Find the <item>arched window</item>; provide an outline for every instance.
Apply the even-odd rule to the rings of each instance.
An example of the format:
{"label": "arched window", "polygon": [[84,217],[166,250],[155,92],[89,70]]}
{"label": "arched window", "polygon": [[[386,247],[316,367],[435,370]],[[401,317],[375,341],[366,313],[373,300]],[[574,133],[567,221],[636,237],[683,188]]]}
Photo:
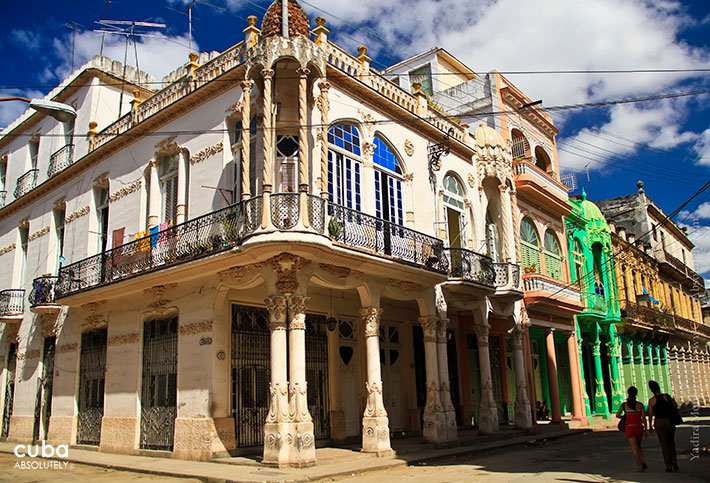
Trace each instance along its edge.
{"label": "arched window", "polygon": [[289,192],[297,192],[297,186],[298,140],[298,136],[277,135],[276,152],[277,162],[279,169],[278,191],[282,193]]}
{"label": "arched window", "polygon": [[575,238],[573,245],[573,250],[572,254],[573,258],[574,272],[573,276],[575,281],[579,284],[581,289],[584,290],[584,279],[585,275],[584,270],[585,259],[584,255],[583,248],[579,239]]}
{"label": "arched window", "polygon": [[375,201],[376,211],[376,216],[396,224],[402,225],[404,220],[403,210],[402,181],[402,171],[400,163],[393,151],[385,141],[377,135],[374,139],[375,150],[373,159],[375,166],[375,189],[376,197]]}
{"label": "arched window", "polygon": [[538,146],[535,149],[535,163],[538,168],[545,172],[551,172],[551,163],[550,158],[546,151],[542,147]]}
{"label": "arched window", "polygon": [[512,155],[514,160],[519,159],[525,159],[530,157],[530,149],[529,144],[522,132],[514,128],[511,132],[511,143]]}
{"label": "arched window", "polygon": [[532,221],[528,218],[524,218],[521,223],[520,229],[521,245],[521,261],[526,272],[539,272],[541,264],[540,263],[539,237]]}
{"label": "arched window", "polygon": [[602,258],[602,246],[600,243],[596,243],[592,246],[593,264],[593,270],[594,290],[596,294],[604,296],[605,292],[603,266],[604,264]]}
{"label": "arched window", "polygon": [[462,233],[465,226],[464,197],[464,190],[462,185],[456,177],[448,173],[443,180],[444,193],[443,199],[449,246],[455,248],[460,248],[463,246],[462,239],[464,236]]}
{"label": "arched window", "polygon": [[359,131],[355,126],[347,124],[338,124],[331,127],[328,132],[329,149],[328,154],[328,189],[330,201],[337,204],[361,211],[361,148]]}
{"label": "arched window", "polygon": [[562,280],[562,271],[561,250],[558,238],[552,230],[547,230],[544,237],[544,248],[546,271],[546,275],[555,279]]}

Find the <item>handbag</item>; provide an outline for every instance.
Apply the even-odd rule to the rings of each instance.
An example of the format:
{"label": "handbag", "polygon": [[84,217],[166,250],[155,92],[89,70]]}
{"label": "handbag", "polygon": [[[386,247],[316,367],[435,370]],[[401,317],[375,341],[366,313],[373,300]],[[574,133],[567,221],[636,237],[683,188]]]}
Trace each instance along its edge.
{"label": "handbag", "polygon": [[626,416],[625,414],[620,418],[617,428],[618,426],[618,430],[622,432],[625,432],[626,422]]}
{"label": "handbag", "polygon": [[671,415],[670,419],[672,424],[675,426],[677,426],[683,423],[683,419],[674,400],[672,400],[671,408]]}

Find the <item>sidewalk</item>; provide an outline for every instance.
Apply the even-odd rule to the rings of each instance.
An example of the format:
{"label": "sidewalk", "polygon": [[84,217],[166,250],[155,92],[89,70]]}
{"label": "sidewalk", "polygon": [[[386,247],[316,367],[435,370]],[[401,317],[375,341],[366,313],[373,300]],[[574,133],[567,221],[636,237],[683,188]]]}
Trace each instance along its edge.
{"label": "sidewalk", "polygon": [[[316,450],[318,464],[312,467],[299,469],[293,468],[281,469],[263,466],[255,461],[247,458],[224,458],[206,462],[199,462],[147,456],[120,455],[82,449],[70,448],[68,461],[83,464],[128,471],[165,476],[194,478],[212,483],[280,481],[309,481],[360,474],[371,471],[395,468],[452,456],[501,448],[585,433],[590,429],[554,430],[532,435],[514,431],[487,437],[464,438],[463,445],[442,449],[435,449],[429,444],[417,443],[417,438],[412,438],[392,441],[397,455],[381,458],[347,448],[324,447]],[[0,442],[0,453],[13,453],[15,443]]]}

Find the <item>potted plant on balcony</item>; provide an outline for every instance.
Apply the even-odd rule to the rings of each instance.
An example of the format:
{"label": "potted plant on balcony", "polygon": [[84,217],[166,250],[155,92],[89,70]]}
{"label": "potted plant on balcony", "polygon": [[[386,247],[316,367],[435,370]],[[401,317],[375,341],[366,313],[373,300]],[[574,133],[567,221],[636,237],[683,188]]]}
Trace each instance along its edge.
{"label": "potted plant on balcony", "polygon": [[330,219],[328,226],[328,232],[331,239],[337,240],[341,237],[343,227],[341,223],[335,219]]}
{"label": "potted plant on balcony", "polygon": [[537,265],[535,264],[528,264],[523,267],[524,273],[535,273],[539,270],[537,270]]}

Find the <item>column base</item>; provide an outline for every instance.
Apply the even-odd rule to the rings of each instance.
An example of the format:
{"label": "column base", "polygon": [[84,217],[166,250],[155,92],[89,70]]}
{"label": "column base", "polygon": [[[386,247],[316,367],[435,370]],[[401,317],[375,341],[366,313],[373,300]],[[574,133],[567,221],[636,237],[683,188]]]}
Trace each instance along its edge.
{"label": "column base", "polygon": [[479,422],[479,432],[483,434],[490,434],[495,433],[499,431],[499,424],[497,411],[497,407],[493,404],[494,405],[488,406],[481,405],[480,411]]}
{"label": "column base", "polygon": [[262,463],[280,468],[287,467],[305,467],[316,464],[315,446],[312,422],[284,422],[280,423],[265,423],[264,428],[264,453]]}
{"label": "column base", "polygon": [[73,444],[75,440],[74,429],[76,426],[76,416],[51,416],[49,424],[49,433],[47,439],[48,442],[56,445],[63,444]]}
{"label": "column base", "polygon": [[219,436],[214,422],[212,418],[200,417],[202,418],[175,418],[175,424],[173,457],[186,460],[208,461],[216,457],[228,457],[229,455]]}
{"label": "column base", "polygon": [[425,413],[423,417],[424,426],[423,431],[423,435],[428,442],[433,443],[439,443],[447,441],[447,427],[446,414],[441,411],[436,411],[438,412]]}
{"label": "column base", "polygon": [[447,440],[449,442],[458,440],[458,434],[455,410],[445,412],[445,423]]}
{"label": "column base", "polygon": [[12,415],[10,419],[9,433],[6,441],[20,443],[32,441],[34,428],[34,416],[28,416]]}
{"label": "column base", "polygon": [[392,454],[392,449],[390,443],[389,423],[387,415],[379,417],[363,417],[362,422],[363,427],[362,438],[362,452],[374,453],[378,456],[386,456]]}
{"label": "column base", "polygon": [[139,422],[138,418],[132,417],[111,417],[103,416],[101,423],[101,432],[99,450],[103,452],[125,454],[134,454],[138,447],[139,433]]}
{"label": "column base", "polygon": [[519,401],[515,401],[514,406],[514,420],[515,428],[520,429],[530,429],[532,426],[532,416],[531,411],[530,404],[525,402]]}

